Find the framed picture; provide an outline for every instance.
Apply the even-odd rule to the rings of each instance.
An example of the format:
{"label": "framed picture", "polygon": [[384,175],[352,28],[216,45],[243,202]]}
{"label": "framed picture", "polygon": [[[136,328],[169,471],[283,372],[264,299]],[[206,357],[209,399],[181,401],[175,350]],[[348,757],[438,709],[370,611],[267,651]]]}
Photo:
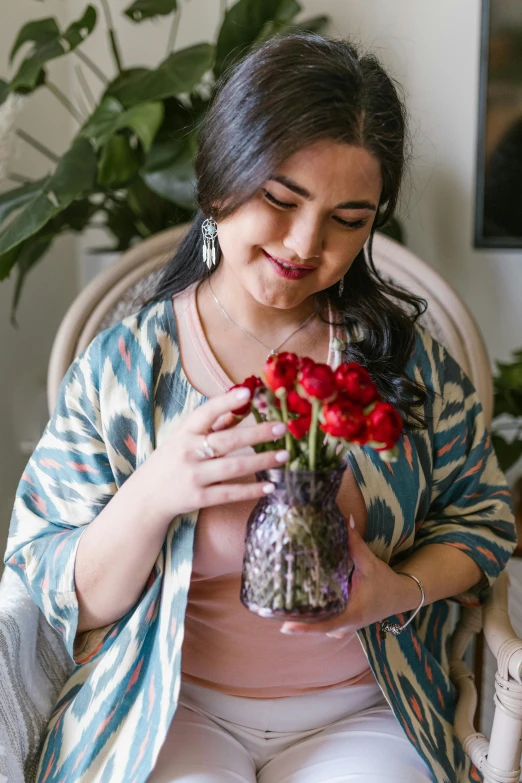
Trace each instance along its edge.
{"label": "framed picture", "polygon": [[487,248],[522,248],[522,0],[483,0],[477,168],[476,193],[475,246]]}

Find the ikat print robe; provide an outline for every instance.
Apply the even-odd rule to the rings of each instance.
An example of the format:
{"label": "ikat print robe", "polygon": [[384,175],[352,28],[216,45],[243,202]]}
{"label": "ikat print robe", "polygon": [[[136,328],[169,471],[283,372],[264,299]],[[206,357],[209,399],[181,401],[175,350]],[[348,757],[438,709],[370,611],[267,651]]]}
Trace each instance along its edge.
{"label": "ikat print robe", "polygon": [[[74,576],[75,555],[82,534],[122,485],[177,425],[206,399],[189,384],[182,367],[171,300],[166,299],[146,307],[98,335],[71,366],[62,383],[56,409],[19,483],[4,563],[17,572],[50,624],[60,633],[75,666],[51,715],[41,753],[37,783],[145,783],[153,768],[176,709],[180,686],[181,656],[197,511],[173,519],[149,578],[137,603],[123,618],[104,628],[77,635],[78,608]],[[422,546],[439,543],[459,548],[477,562],[486,576],[475,589],[457,599],[462,603],[481,602],[513,551],[516,541],[513,512],[505,477],[499,469],[480,403],[472,384],[449,354],[421,328],[416,326],[416,342],[405,372],[434,392],[425,409],[427,429],[402,435],[398,462],[388,466],[371,449],[359,448],[348,457],[368,508],[367,542],[376,555],[393,566]],[[441,600],[424,608],[402,634],[381,640],[377,623],[357,632],[373,672],[405,733],[429,767],[436,783],[469,783],[482,779],[451,730],[457,694],[448,677],[448,644],[455,601]],[[405,615],[391,618],[402,623]]]}

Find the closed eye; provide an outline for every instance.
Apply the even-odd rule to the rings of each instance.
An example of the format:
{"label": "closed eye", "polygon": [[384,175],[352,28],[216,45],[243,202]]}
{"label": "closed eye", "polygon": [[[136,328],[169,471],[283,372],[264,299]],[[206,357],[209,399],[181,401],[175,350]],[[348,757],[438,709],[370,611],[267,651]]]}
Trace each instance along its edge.
{"label": "closed eye", "polygon": [[[333,216],[334,220],[347,227],[353,229],[363,228],[369,220],[367,219],[361,219],[357,221],[345,221],[337,216]],[[262,189],[263,194],[266,199],[273,204],[283,209],[288,209],[297,205],[296,204],[283,202],[278,200],[270,193],[266,190]]]}

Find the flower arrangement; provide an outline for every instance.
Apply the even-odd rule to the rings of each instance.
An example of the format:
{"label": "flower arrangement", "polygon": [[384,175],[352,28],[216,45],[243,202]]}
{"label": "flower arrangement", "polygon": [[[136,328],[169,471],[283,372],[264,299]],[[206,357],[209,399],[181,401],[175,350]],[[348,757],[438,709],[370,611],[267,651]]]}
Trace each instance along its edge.
{"label": "flower arrangement", "polygon": [[[252,396],[249,402],[234,411],[235,417],[242,418],[252,412],[257,421],[280,420],[286,422],[285,448],[291,453],[288,469],[317,471],[332,469],[339,466],[345,454],[356,445],[368,445],[377,451],[384,462],[396,462],[398,450],[397,442],[402,432],[402,419],[397,410],[382,399],[367,370],[356,362],[342,363],[334,370],[327,364],[316,363],[312,359],[287,352],[268,356],[262,373],[263,377],[251,376],[232,388],[244,386],[251,390]],[[280,448],[281,443],[255,446],[256,451]]]}

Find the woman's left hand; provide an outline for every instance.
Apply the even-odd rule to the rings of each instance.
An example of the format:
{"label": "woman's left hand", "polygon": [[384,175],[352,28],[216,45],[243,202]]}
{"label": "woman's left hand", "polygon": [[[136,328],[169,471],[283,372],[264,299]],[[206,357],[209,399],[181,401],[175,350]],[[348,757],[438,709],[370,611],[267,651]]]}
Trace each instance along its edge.
{"label": "woman's left hand", "polygon": [[284,622],[280,630],[283,633],[322,633],[335,638],[341,638],[375,622],[383,620],[392,615],[415,608],[419,602],[418,587],[411,578],[404,579],[387,564],[374,554],[353,525],[353,518],[350,518],[349,539],[349,549],[354,565],[347,607],[343,613],[327,621],[314,623],[304,623],[293,621]]}

